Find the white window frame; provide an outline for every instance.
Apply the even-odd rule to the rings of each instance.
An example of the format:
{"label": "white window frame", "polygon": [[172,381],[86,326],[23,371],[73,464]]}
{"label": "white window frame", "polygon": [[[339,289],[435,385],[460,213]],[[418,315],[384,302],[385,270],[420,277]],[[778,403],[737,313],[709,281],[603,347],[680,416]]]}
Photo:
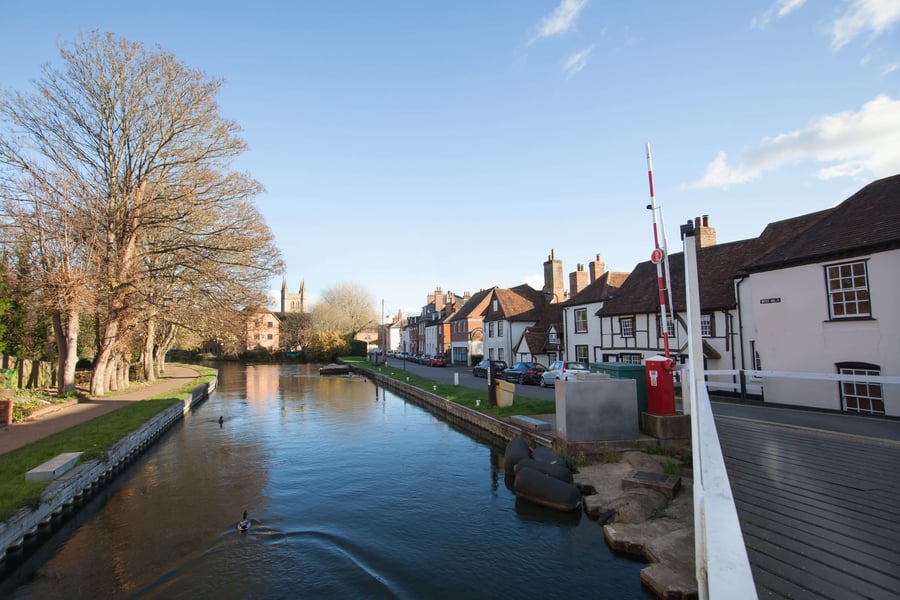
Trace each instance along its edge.
{"label": "white window frame", "polygon": [[[840,386],[841,403],[844,411],[863,414],[884,415],[884,397],[881,383],[841,381]],[[873,365],[869,366],[838,366],[838,373],[842,374],[872,376],[880,376],[880,368]],[[848,404],[848,398],[856,405],[851,409]],[[875,407],[876,403],[881,404],[880,409]]]}
{"label": "white window frame", "polygon": [[574,321],[575,333],[588,333],[587,308],[579,308],[574,310]]}
{"label": "white window frame", "polygon": [[872,316],[867,267],[867,261],[863,260],[825,266],[826,290],[828,296],[829,314],[829,319],[836,320],[858,318],[868,318]]}
{"label": "white window frame", "polygon": [[589,364],[589,345],[575,345],[575,361],[584,363],[585,365]]}
{"label": "white window frame", "polygon": [[701,331],[701,337],[713,337],[715,331],[714,322],[715,316],[711,313],[701,313],[700,317]]}
{"label": "white window frame", "polygon": [[[620,333],[621,337],[630,338],[636,337],[636,320],[634,316],[630,316],[628,317],[619,317],[619,323]],[[626,324],[628,324],[628,329],[631,331],[626,331]]]}

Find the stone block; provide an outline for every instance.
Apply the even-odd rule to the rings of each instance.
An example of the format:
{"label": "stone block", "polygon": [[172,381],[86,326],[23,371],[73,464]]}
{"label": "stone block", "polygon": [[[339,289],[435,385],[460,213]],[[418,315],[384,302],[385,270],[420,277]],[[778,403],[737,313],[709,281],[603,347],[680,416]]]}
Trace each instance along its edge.
{"label": "stone block", "polygon": [[690,416],[685,414],[667,415],[655,415],[644,411],[640,416],[640,430],[645,434],[660,440],[679,440],[681,441],[690,440],[691,436]]}
{"label": "stone block", "polygon": [[642,471],[632,471],[627,478],[622,479],[622,488],[644,488],[654,490],[663,494],[666,498],[670,500],[674,498],[680,488],[681,481],[681,477],[677,475],[671,475],[663,473],[653,473]]}
{"label": "stone block", "polygon": [[509,418],[512,423],[527,429],[535,431],[550,431],[551,427],[550,423],[528,416],[514,415]]}
{"label": "stone block", "polygon": [[63,453],[30,470],[26,474],[26,480],[33,481],[52,481],[69,470],[74,467],[82,453],[80,452],[70,452],[68,453]]}
{"label": "stone block", "polygon": [[568,442],[582,442],[612,440],[629,440],[639,438],[637,394],[635,380],[589,377],[582,381],[558,381],[555,386],[556,412],[556,427],[558,436]]}

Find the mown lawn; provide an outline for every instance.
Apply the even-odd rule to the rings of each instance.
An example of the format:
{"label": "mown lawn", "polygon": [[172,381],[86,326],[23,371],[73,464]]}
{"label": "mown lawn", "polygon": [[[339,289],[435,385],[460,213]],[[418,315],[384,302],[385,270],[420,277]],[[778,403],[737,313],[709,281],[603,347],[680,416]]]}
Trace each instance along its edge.
{"label": "mown lawn", "polygon": [[192,365],[185,365],[200,372],[199,378],[181,387],[176,392],[127,405],[113,412],[24,446],[0,456],[0,521],[5,521],[21,508],[39,506],[41,492],[50,482],[33,482],[24,480],[26,472],[63,452],[84,452],[80,460],[105,459],[106,454],[116,443],[173,404],[200,384],[210,381],[214,375],[214,369]]}
{"label": "mown lawn", "polygon": [[342,357],[342,361],[354,367],[364,368],[375,370],[384,375],[421,389],[435,393],[451,401],[468,407],[483,413],[497,417],[502,417],[514,415],[529,415],[555,413],[555,402],[551,400],[542,400],[518,395],[514,396],[513,405],[509,407],[488,407],[487,389],[481,390],[437,382],[433,380],[415,375],[405,370],[383,365],[377,366],[362,357]]}

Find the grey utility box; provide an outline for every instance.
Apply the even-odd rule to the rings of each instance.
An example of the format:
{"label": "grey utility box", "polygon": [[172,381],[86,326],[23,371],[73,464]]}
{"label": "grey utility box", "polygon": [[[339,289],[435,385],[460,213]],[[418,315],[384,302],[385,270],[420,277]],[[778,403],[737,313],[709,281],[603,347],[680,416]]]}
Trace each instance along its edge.
{"label": "grey utility box", "polygon": [[636,382],[631,379],[618,379],[594,375],[590,375],[581,380],[556,382],[555,389],[557,435],[568,442],[583,442],[613,440],[635,439],[639,437],[639,420]]}

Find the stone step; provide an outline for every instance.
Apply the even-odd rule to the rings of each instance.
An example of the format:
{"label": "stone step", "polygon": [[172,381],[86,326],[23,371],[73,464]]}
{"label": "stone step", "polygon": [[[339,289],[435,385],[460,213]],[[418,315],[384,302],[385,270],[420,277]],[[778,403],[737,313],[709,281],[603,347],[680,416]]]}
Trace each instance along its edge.
{"label": "stone step", "polygon": [[550,424],[544,421],[527,416],[516,415],[518,416],[510,416],[509,420],[513,423],[528,429],[535,431],[549,431],[551,428]]}
{"label": "stone step", "polygon": [[68,453],[63,453],[30,470],[26,474],[26,480],[33,481],[52,481],[75,466],[82,452],[70,452]]}

